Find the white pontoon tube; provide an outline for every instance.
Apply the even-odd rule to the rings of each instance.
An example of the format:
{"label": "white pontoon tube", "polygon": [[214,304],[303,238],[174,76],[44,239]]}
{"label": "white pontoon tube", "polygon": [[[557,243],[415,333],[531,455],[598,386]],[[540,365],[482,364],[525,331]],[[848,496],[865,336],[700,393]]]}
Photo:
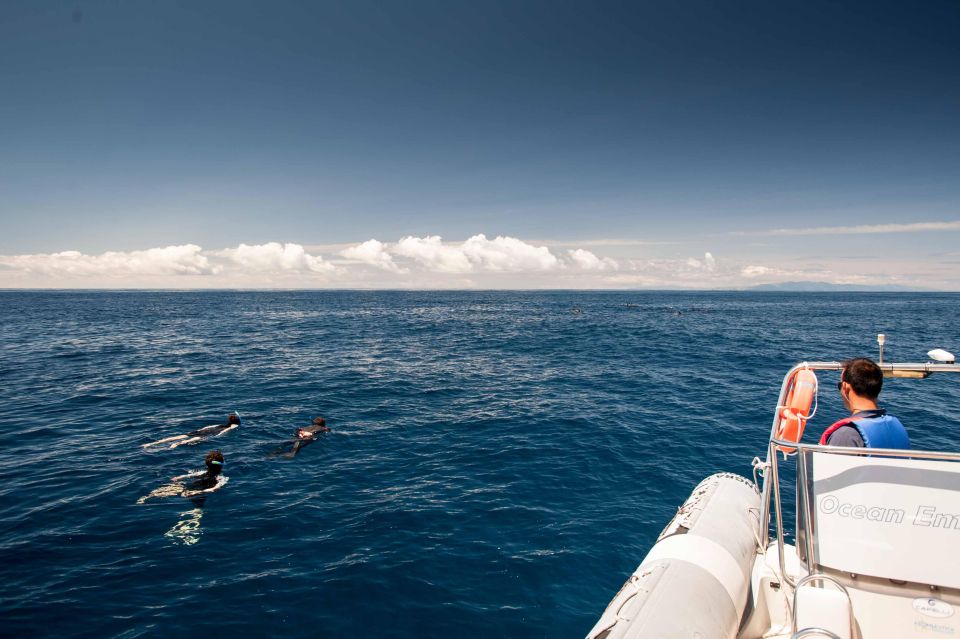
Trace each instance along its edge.
{"label": "white pontoon tube", "polygon": [[736,637],[748,596],[750,573],[758,542],[760,496],[754,484],[741,476],[729,473],[719,473],[706,478],[697,486],[640,565],[614,598],[587,637],[593,639],[679,638],[724,639]]}

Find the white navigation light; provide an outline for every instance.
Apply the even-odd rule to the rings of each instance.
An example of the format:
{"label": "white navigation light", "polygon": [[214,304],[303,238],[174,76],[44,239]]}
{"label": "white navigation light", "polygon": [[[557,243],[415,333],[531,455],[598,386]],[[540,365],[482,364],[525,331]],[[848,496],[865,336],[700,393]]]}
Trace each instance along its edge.
{"label": "white navigation light", "polygon": [[943,349],[935,349],[928,352],[927,355],[933,360],[939,363],[952,364],[955,362],[955,356],[951,353]]}

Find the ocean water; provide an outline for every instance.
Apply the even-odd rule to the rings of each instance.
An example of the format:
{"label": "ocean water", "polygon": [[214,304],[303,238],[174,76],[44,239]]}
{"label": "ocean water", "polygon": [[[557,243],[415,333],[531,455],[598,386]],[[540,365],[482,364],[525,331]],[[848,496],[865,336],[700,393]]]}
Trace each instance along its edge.
{"label": "ocean water", "polygon": [[[876,354],[875,333],[887,333],[887,360],[923,360],[931,347],[960,351],[960,295],[590,292],[3,292],[0,306],[0,636],[110,637],[185,636],[583,637],[696,483],[712,471],[750,473],[750,458],[763,454],[782,376],[794,362]],[[883,402],[906,423],[917,447],[960,449],[958,380],[935,379],[888,381]],[[224,453],[227,484],[198,505],[179,496],[136,502],[173,476],[201,468],[204,453],[217,447]],[[243,414],[243,427],[198,445],[144,450],[142,444],[223,420],[231,409]],[[289,460],[270,455],[315,415],[324,415],[333,431]],[[823,375],[818,418],[807,429],[815,434],[843,413],[831,375]]]}

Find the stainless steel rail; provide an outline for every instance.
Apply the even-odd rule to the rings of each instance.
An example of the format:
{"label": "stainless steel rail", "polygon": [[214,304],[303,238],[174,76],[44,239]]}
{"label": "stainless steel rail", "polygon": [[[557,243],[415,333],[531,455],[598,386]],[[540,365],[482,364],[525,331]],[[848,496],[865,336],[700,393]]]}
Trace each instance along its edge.
{"label": "stainless steel rail", "polygon": [[806,628],[798,631],[797,625],[798,597],[800,588],[809,582],[819,581],[823,583],[829,583],[837,588],[846,597],[848,609],[848,616],[850,627],[848,628],[849,636],[854,638],[854,618],[852,604],[849,593],[845,587],[837,580],[829,576],[822,574],[810,574],[799,580],[796,585],[792,609],[793,636],[795,637]]}
{"label": "stainless steel rail", "polygon": [[821,628],[805,628],[791,635],[791,639],[804,639],[810,637],[818,637],[830,639],[841,639],[838,635],[828,630]]}

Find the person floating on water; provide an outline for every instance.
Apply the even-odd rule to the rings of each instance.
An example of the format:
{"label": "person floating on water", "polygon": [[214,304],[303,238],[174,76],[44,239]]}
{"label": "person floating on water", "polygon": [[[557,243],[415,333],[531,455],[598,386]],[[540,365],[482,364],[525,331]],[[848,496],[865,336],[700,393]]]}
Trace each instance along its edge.
{"label": "person floating on water", "polygon": [[[224,458],[220,450],[214,450],[207,454],[205,461],[206,470],[189,473],[171,478],[171,483],[160,487],[138,500],[139,505],[152,498],[177,496],[188,497],[195,507],[180,514],[180,520],[164,535],[175,543],[190,545],[197,543],[202,532],[200,526],[206,495],[221,489],[229,480],[222,472],[224,465]],[[187,485],[182,481],[192,479]]]}
{"label": "person floating on water", "polygon": [[[224,458],[220,450],[215,450],[206,454],[205,461],[206,471],[196,471],[171,478],[171,483],[157,488],[149,494],[138,499],[137,503],[141,504],[150,499],[163,497],[178,496],[198,499],[201,505],[205,494],[214,492],[227,483],[228,478],[222,474],[224,463]],[[194,480],[187,484],[182,482],[188,479]]]}
{"label": "person floating on water", "polygon": [[173,479],[181,479],[196,478],[187,487],[183,494],[184,496],[189,497],[216,491],[225,483],[227,478],[222,475],[224,464],[224,458],[220,450],[215,450],[208,453],[204,460],[206,470],[180,476]]}
{"label": "person floating on water", "polygon": [[170,444],[169,448],[172,449],[182,445],[188,444],[192,445],[210,437],[220,436],[241,425],[241,419],[239,413],[234,412],[228,415],[226,423],[207,426],[181,435],[174,436],[151,442],[142,445],[143,448],[165,444]]}
{"label": "person floating on water", "polygon": [[289,458],[294,458],[301,449],[317,440],[320,434],[330,431],[323,417],[314,418],[311,426],[297,428],[294,433],[295,439],[290,442],[290,450],[285,452],[285,446],[277,451],[274,455]]}

